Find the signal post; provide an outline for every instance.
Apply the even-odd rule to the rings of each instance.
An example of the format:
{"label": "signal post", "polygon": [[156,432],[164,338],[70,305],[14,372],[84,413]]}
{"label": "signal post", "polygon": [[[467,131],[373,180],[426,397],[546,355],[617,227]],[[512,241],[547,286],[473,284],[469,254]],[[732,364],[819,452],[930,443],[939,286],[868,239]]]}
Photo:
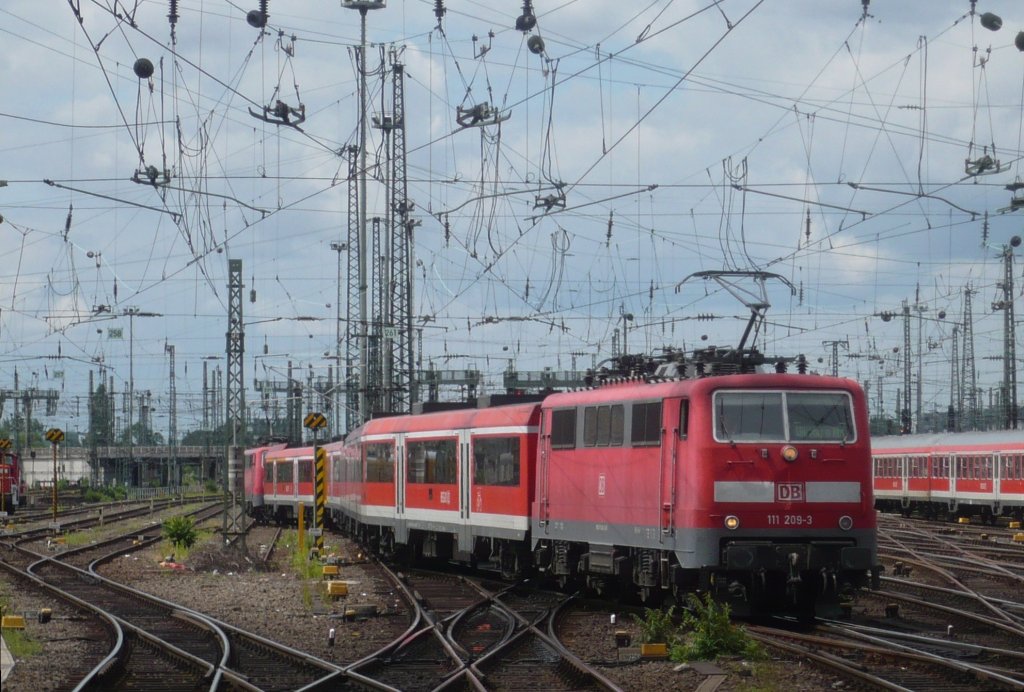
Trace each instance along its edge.
{"label": "signal post", "polygon": [[60,428],[52,428],[47,430],[44,436],[47,441],[51,443],[52,451],[53,472],[52,487],[52,512],[54,525],[57,523],[58,501],[58,485],[57,462],[57,455],[58,445],[64,440],[65,434]]}
{"label": "signal post", "polygon": [[318,412],[311,412],[304,417],[304,426],[312,431],[314,436],[314,501],[313,526],[314,548],[318,556],[322,558],[324,549],[324,521],[326,501],[326,450],[320,446],[318,431],[326,428],[326,417]]}

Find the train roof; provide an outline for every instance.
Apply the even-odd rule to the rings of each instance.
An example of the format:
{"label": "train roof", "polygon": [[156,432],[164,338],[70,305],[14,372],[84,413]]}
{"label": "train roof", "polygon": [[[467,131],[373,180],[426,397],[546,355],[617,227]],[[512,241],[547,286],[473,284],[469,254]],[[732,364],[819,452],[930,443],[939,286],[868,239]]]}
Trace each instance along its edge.
{"label": "train roof", "polygon": [[954,433],[933,433],[893,436],[874,436],[871,441],[873,453],[878,454],[917,451],[923,452],[934,451],[998,451],[1010,449],[1024,450],[1024,430],[1003,430],[1001,431],[977,431]]}
{"label": "train roof", "polygon": [[412,415],[405,415],[371,419],[354,433],[368,435],[407,432],[420,432],[434,430],[449,430],[467,428],[487,428],[517,426],[535,426],[539,424],[539,402],[532,402],[482,408],[469,408]]}
{"label": "train roof", "polygon": [[613,381],[592,389],[552,394],[543,401],[545,408],[624,400],[643,400],[685,395],[704,396],[718,389],[768,389],[807,390],[816,389],[861,392],[861,387],[855,380],[828,376],[768,373],[724,375],[693,379],[676,379],[664,381],[650,381],[638,378]]}

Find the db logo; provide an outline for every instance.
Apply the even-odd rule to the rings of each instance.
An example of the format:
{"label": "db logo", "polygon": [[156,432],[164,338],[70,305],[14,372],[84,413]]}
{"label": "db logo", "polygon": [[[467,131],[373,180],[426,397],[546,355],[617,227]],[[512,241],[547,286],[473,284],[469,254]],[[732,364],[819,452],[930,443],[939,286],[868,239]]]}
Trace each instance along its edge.
{"label": "db logo", "polygon": [[805,500],[804,483],[776,483],[776,501],[783,502],[802,502]]}

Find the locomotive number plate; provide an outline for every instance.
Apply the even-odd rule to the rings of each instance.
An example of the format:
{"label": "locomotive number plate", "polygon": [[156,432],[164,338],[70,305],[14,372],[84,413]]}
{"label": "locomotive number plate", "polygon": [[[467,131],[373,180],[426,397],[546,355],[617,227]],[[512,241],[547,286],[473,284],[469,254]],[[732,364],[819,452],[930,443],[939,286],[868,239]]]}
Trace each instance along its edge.
{"label": "locomotive number plate", "polygon": [[794,514],[767,514],[767,522],[769,526],[783,526],[808,527],[813,525],[813,516],[809,514],[808,515]]}

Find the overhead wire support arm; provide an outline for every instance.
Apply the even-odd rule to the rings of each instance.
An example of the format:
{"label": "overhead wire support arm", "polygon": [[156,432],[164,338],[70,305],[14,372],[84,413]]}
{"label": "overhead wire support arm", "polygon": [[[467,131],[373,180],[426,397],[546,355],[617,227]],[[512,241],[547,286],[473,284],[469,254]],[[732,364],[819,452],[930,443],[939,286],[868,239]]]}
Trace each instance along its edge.
{"label": "overhead wire support arm", "polygon": [[293,108],[289,106],[281,100],[277,100],[274,106],[263,106],[262,113],[254,111],[251,107],[247,108],[251,116],[271,124],[289,126],[301,131],[300,125],[306,120],[304,104],[299,104],[299,108]]}
{"label": "overhead wire support arm", "polygon": [[483,127],[498,124],[509,119],[511,115],[511,111],[502,112],[485,101],[464,109],[462,106],[457,106],[456,119],[457,124],[462,128],[477,127]]}

